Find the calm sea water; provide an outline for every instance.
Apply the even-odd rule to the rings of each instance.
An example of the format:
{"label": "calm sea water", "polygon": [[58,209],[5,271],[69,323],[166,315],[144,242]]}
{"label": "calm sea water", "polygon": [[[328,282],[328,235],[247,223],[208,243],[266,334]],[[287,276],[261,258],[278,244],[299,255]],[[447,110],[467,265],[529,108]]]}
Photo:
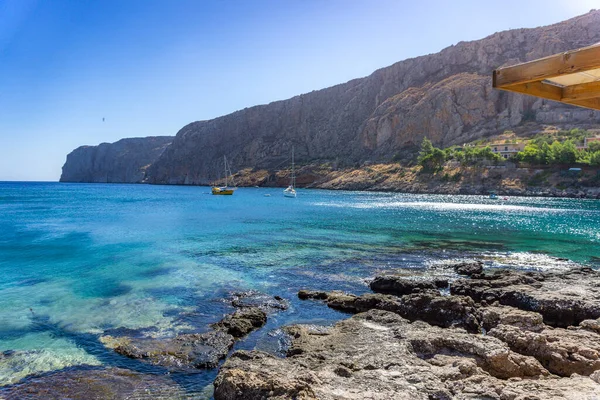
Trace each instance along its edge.
{"label": "calm sea water", "polygon": [[[90,365],[118,366],[150,373],[165,373],[105,350],[98,340],[99,335],[124,329],[144,329],[147,335],[158,337],[201,330],[230,310],[222,300],[232,291],[253,289],[290,299],[291,309],[271,317],[267,326],[236,345],[238,349],[256,347],[276,352],[278,344],[277,326],[296,322],[328,324],[344,316],[317,303],[299,302],[294,294],[301,288],[367,291],[365,279],[385,270],[403,268],[408,275],[446,275],[452,278],[452,272],[443,266],[456,258],[483,257],[489,267],[508,267],[532,269],[563,268],[576,264],[600,266],[600,200],[530,198],[488,199],[482,196],[445,196],[300,190],[297,199],[284,198],[280,189],[241,188],[232,196],[210,196],[208,187],[35,183],[0,183],[0,352],[11,355],[0,359],[0,386],[13,383],[32,375],[67,367]],[[203,393],[214,377],[214,370],[187,376],[173,376],[191,394]]]}

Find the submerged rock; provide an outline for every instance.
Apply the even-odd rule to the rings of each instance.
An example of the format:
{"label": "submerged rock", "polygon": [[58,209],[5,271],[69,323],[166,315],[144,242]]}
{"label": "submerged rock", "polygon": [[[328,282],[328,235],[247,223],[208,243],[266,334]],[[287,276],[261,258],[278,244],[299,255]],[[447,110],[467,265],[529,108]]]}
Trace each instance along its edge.
{"label": "submerged rock", "polygon": [[[221,360],[226,357],[236,340],[265,324],[267,320],[267,314],[263,309],[272,310],[280,310],[287,306],[283,299],[278,299],[256,292],[244,292],[244,294],[239,293],[233,298],[232,303],[237,305],[238,309],[234,313],[225,315],[221,320],[211,325],[214,330],[204,333],[180,334],[170,338],[153,339],[126,335],[118,336],[105,335],[99,339],[105,346],[124,356],[153,364],[162,366],[172,370],[203,369],[216,368]],[[251,304],[260,304],[262,308]],[[276,308],[274,304],[280,305]]]}
{"label": "submerged rock", "polygon": [[102,364],[96,357],[79,348],[73,346],[62,352],[53,349],[21,350],[9,350],[0,352],[0,386],[2,386],[15,383],[31,375],[37,375],[63,369],[68,367],[81,366],[98,366]]}
{"label": "submerged rock", "polygon": [[568,378],[551,377],[546,369],[533,357],[516,353],[498,338],[466,333],[460,329],[436,327],[423,322],[410,322],[391,311],[371,310],[338,323],[327,331],[316,334],[300,325],[288,328],[292,338],[292,346],[286,359],[255,351],[237,351],[224,363],[214,384],[216,400],[244,399],[363,399],[505,399],[594,398],[600,396],[600,387],[593,379],[576,375]]}
{"label": "submerged rock", "polygon": [[116,352],[125,356],[172,369],[207,368],[215,368],[221,359],[225,357],[234,343],[234,336],[221,331],[214,331],[200,334],[182,334],[173,338],[161,339],[152,339],[104,336],[99,338],[106,347],[111,348]]}
{"label": "submerged rock", "polygon": [[537,312],[542,315],[545,323],[551,326],[562,327],[574,326],[585,320],[600,318],[600,273],[590,268],[579,268],[563,272],[532,272],[498,271],[492,274],[479,275],[473,279],[461,279],[454,282],[450,285],[451,293],[455,295],[466,295],[478,302],[484,301],[489,303],[497,301],[501,304],[510,306],[524,310]]}
{"label": "submerged rock", "polygon": [[286,310],[289,306],[288,301],[278,296],[271,296],[261,292],[251,290],[249,291],[231,293],[231,302],[232,306],[240,309],[249,308],[257,308],[268,314],[271,313]]}
{"label": "submerged rock", "polygon": [[19,384],[0,389],[0,398],[9,400],[26,399],[36,399],[105,400],[134,399],[148,398],[159,399],[186,399],[185,393],[175,382],[164,376],[143,374],[120,368],[61,371],[35,378]]}

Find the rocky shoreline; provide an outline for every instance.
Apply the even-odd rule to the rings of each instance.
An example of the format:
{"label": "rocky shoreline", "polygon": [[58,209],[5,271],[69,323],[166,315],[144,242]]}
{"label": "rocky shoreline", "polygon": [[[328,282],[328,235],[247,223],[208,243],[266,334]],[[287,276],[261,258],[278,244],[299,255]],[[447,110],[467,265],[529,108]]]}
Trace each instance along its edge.
{"label": "rocky shoreline", "polygon": [[[340,190],[407,193],[414,194],[467,195],[488,195],[493,191],[502,196],[549,197],[600,199],[600,169],[590,167],[578,175],[569,175],[565,169],[545,169],[487,166],[465,166],[449,165],[437,173],[423,173],[419,167],[409,167],[394,163],[366,165],[356,168],[336,169],[328,165],[306,165],[297,170],[296,181],[299,187],[333,190]],[[239,186],[286,187],[289,183],[289,170],[275,172],[247,169],[239,172],[235,175],[236,182]]]}
{"label": "rocky shoreline", "polygon": [[[285,328],[293,340],[284,359],[259,351],[236,351],[223,365],[215,382],[215,400],[294,399],[586,399],[600,399],[600,273],[587,267],[564,272],[527,272],[499,271],[484,274],[476,267],[467,272],[472,276],[454,282],[434,281],[413,281],[397,276],[378,277],[371,284],[372,293],[359,296],[339,292],[299,291],[299,297],[308,301],[323,301],[327,306],[356,314],[328,329],[299,325]],[[450,294],[439,292],[446,286]]]}
{"label": "rocky shoreline", "polygon": [[[371,292],[358,295],[338,291],[298,290],[300,301],[315,302],[352,315],[332,326],[294,325],[282,327],[285,356],[257,350],[232,350],[235,343],[263,326],[270,316],[286,310],[290,302],[284,299],[256,292],[234,293],[225,301],[235,309],[199,333],[183,333],[167,338],[145,337],[129,331],[104,333],[98,340],[106,349],[148,368],[151,373],[111,366],[66,369],[37,376],[0,389],[0,399],[107,399],[140,398],[182,399],[190,396],[177,382],[177,373],[194,377],[195,371],[217,369],[213,395],[209,381],[203,398],[251,400],[258,399],[496,399],[503,400],[564,399],[600,399],[600,272],[586,267],[547,272],[488,269],[479,260],[444,266],[453,269],[459,278],[409,278],[401,272],[377,276],[369,282]],[[10,352],[3,352],[0,358],[11,358]]]}

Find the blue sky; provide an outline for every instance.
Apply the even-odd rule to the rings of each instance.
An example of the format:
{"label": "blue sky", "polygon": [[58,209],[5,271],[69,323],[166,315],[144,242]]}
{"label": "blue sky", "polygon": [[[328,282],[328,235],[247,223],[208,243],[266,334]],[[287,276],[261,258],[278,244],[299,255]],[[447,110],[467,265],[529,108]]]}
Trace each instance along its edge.
{"label": "blue sky", "polygon": [[286,98],[368,75],[375,70],[406,58],[434,52],[463,40],[479,39],[500,30],[551,24],[600,7],[600,1],[584,0],[506,0],[502,2],[465,1],[319,0],[198,0],[194,1],[178,0],[0,0],[0,180],[58,180],[67,153],[80,145],[115,141],[124,137],[172,135],[189,122],[217,117],[242,108]]}

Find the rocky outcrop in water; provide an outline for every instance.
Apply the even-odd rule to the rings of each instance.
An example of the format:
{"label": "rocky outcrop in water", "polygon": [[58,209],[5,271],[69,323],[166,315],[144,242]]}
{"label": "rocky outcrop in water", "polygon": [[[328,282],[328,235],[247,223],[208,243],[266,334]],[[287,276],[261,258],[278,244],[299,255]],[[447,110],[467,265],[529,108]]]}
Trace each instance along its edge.
{"label": "rocky outcrop in water", "polygon": [[215,368],[221,359],[225,357],[233,345],[235,340],[233,336],[225,332],[218,330],[200,334],[184,334],[178,335],[173,338],[159,339],[102,336],[101,341],[106,347],[112,349],[117,353],[127,357],[174,370],[199,369]]}
{"label": "rocky outcrop in water", "polygon": [[600,112],[578,109],[530,97],[493,90],[491,86],[491,72],[496,67],[525,61],[600,42],[600,11],[593,12],[555,25],[532,29],[518,29],[497,33],[477,41],[461,42],[438,53],[406,60],[374,72],[370,76],[274,103],[248,108],[216,119],[191,123],[180,130],[172,144],[149,169],[148,181],[152,183],[187,184],[204,184],[220,176],[222,155],[227,155],[235,169],[250,168],[274,168],[289,158],[292,145],[299,163],[317,160],[341,160],[345,164],[367,160],[389,160],[397,153],[401,158],[414,157],[414,149],[426,135],[437,145],[444,146],[463,143],[518,126],[527,120],[533,124],[527,129],[535,130],[545,123],[582,125],[600,123]]}
{"label": "rocky outcrop in water", "polygon": [[399,296],[379,294],[364,294],[360,296],[338,292],[314,292],[305,290],[298,293],[300,299],[323,299],[330,308],[352,313],[363,312],[373,309],[391,311],[411,321],[420,320],[428,322],[434,325],[445,327],[461,327],[473,332],[480,330],[478,312],[472,299],[465,296],[443,296],[437,291],[426,290]]}
{"label": "rocky outcrop in water", "polygon": [[164,136],[160,137],[132,138],[120,140],[114,143],[105,143],[95,146],[81,146],[70,153],[62,169],[61,182],[123,183],[143,183],[147,168],[158,159],[165,149],[172,141],[174,137]]}
{"label": "rocky outcrop in water", "polygon": [[121,368],[102,369],[61,371],[49,374],[0,390],[0,398],[9,400],[28,399],[41,399],[48,400],[52,399],[91,400],[111,400],[148,398],[161,399],[186,399],[185,391],[177,384],[166,376],[148,375]]}
{"label": "rocky outcrop in water", "polygon": [[[369,294],[358,296],[346,293],[303,290],[298,293],[301,299],[324,300],[328,306],[358,314],[327,329],[316,329],[308,324],[284,328],[292,340],[285,359],[258,351],[236,351],[223,365],[214,384],[216,400],[297,399],[464,399],[531,400],[600,398],[600,336],[597,331],[598,319],[592,319],[600,309],[597,293],[600,283],[600,273],[584,267],[564,272],[517,272],[473,273],[471,279],[461,279],[450,283],[451,291],[458,290],[468,296],[444,295],[426,283],[387,276],[375,278],[375,287],[387,292],[397,291],[399,295]],[[518,291],[526,295],[519,301],[504,306],[502,295]]]}
{"label": "rocky outcrop in water", "polygon": [[150,364],[164,367],[170,370],[184,371],[194,369],[207,369],[216,368],[221,360],[226,357],[236,341],[264,325],[267,320],[267,313],[272,313],[287,309],[287,302],[278,296],[273,297],[256,291],[234,292],[226,301],[238,310],[223,316],[221,320],[211,325],[212,331],[201,333],[178,334],[172,337],[162,338],[151,338],[136,336],[118,336],[104,335],[100,339],[104,346],[124,356]]}

